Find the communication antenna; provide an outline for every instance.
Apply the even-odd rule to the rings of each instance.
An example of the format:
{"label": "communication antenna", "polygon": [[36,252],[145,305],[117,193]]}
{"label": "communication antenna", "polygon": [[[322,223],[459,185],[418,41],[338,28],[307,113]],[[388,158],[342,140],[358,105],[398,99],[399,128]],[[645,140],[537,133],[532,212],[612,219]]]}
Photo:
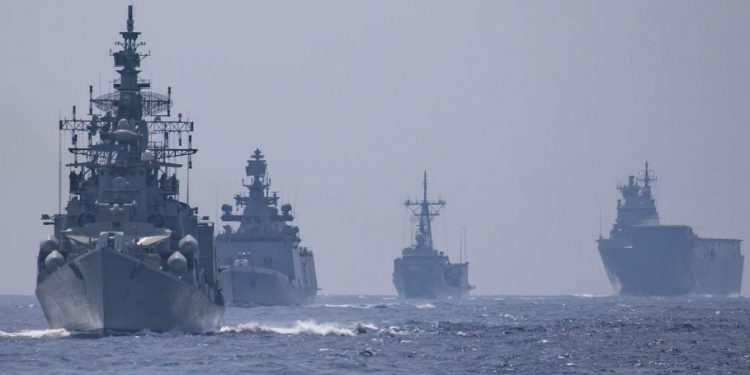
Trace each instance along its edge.
{"label": "communication antenna", "polygon": [[215,188],[215,198],[214,202],[215,216],[214,220],[218,223],[220,219],[219,220],[218,209],[218,188]]}
{"label": "communication antenna", "polygon": [[[190,200],[190,171],[192,168],[192,155],[188,155],[188,161],[186,171],[187,174],[186,179],[187,186],[186,191],[186,202],[189,206]],[[188,134],[188,148],[192,150],[192,134]]]}
{"label": "communication antenna", "polygon": [[407,237],[407,228],[411,228],[408,212],[409,211],[405,210],[404,211],[402,230],[402,244],[404,247],[409,246],[409,240]]}
{"label": "communication antenna", "polygon": [[468,263],[468,251],[467,234],[466,227],[463,228],[464,232],[464,263]]}
{"label": "communication antenna", "polygon": [[462,225],[460,232],[459,241],[459,258],[458,262],[462,264],[463,250],[464,239],[463,236],[464,232],[463,229],[464,229]]}
{"label": "communication antenna", "polygon": [[295,187],[294,191],[294,195],[292,204],[294,209],[294,218],[295,218],[298,225],[301,225],[301,220],[300,220],[298,208],[297,203],[298,192],[299,188],[299,184],[296,184]]}
{"label": "communication antenna", "polygon": [[447,219],[447,208],[443,208],[443,215],[444,219],[442,220],[443,228],[443,234],[445,243],[444,245],[446,250],[445,250],[448,256],[450,257],[450,248],[451,250],[447,226],[448,228]]}
{"label": "communication antenna", "polygon": [[299,185],[296,185],[295,188],[293,203],[293,215],[295,219],[298,226],[303,226],[302,223],[300,211],[300,207],[297,204],[297,199],[299,187]]}
{"label": "communication antenna", "polygon": [[[58,133],[58,194],[58,213],[60,216],[62,209],[62,133],[60,130]],[[63,127],[61,116],[61,113],[59,113],[59,126],[61,130]]]}

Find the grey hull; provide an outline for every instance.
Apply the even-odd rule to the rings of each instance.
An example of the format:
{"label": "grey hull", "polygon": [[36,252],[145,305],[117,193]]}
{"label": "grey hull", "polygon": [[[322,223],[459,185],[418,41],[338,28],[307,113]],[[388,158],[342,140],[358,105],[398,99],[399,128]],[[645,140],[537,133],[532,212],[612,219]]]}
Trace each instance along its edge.
{"label": "grey hull", "polygon": [[220,273],[221,282],[227,302],[235,306],[293,306],[311,303],[317,293],[317,289],[300,287],[282,273],[265,267],[233,267]]}
{"label": "grey hull", "polygon": [[135,258],[110,250],[89,252],[74,259],[48,274],[37,284],[36,295],[52,328],[62,328],[79,333],[104,334],[122,332],[135,332],[147,330],[156,332],[177,331],[200,333],[216,331],[219,327],[223,312],[223,305],[213,300],[211,291],[203,290],[169,273],[152,268]]}
{"label": "grey hull", "polygon": [[652,227],[640,227],[635,230],[633,245],[626,247],[607,240],[600,240],[599,251],[610,282],[617,293],[623,295],[648,296],[673,296],[693,294],[716,295],[738,295],[740,291],[744,257],[740,254],[739,241],[718,239],[696,239],[688,226],[654,226]]}
{"label": "grey hull", "polygon": [[407,265],[403,259],[396,259],[393,280],[399,296],[406,298],[435,298],[460,297],[469,293],[470,289],[469,285],[461,286],[453,286],[448,284],[445,279],[445,266],[437,262],[411,262]]}

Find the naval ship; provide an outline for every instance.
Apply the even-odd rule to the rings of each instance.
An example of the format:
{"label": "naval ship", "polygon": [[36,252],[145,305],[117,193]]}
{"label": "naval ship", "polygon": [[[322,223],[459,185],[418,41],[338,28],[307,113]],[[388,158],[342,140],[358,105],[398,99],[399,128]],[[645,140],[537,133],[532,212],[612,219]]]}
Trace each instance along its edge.
{"label": "naval ship", "polygon": [[701,238],[687,225],[661,225],[652,191],[652,184],[656,179],[646,162],[642,176],[629,176],[627,185],[617,186],[623,197],[617,201],[617,217],[608,238],[599,237],[598,249],[611,284],[618,294],[644,296],[670,296],[694,294],[703,295],[739,295],[743,269],[744,257],[741,252],[741,240],[735,239]]}
{"label": "naval ship", "polygon": [[77,117],[75,105],[71,117],[59,121],[60,137],[70,135],[72,162],[66,165],[69,170],[69,199],[63,213],[41,216],[44,224],[53,226],[54,234],[40,244],[37,263],[38,273],[35,292],[50,326],[84,334],[111,334],[144,331],[181,331],[193,333],[209,332],[218,329],[223,312],[223,299],[218,287],[213,238],[213,225],[206,217],[198,218],[198,209],[180,200],[180,182],[176,174],[182,165],[176,162],[186,157],[188,171],[192,166],[191,156],[198,151],[192,145],[193,122],[181,119],[171,120],[171,87],[166,96],[150,91],[150,82],[138,77],[141,60],[146,56],[137,49],[144,44],[137,41],[140,33],[134,31],[132,6],[128,6],[127,24],[117,51],[112,54],[119,79],[114,80],[114,91],[93,99],[93,88],[89,87],[89,113],[81,118]]}
{"label": "naval ship", "polygon": [[[229,204],[222,205],[222,221],[226,222],[221,233],[216,236],[216,244],[220,266],[220,280],[227,302],[239,306],[301,305],[312,302],[318,290],[313,252],[306,247],[300,246],[299,227],[289,224],[293,220],[292,205],[287,203],[278,208],[279,200],[277,193],[270,193],[270,179],[267,174],[267,163],[260,150],[256,149],[245,167],[246,175],[249,179],[247,185],[243,179],[243,185],[248,191],[246,195],[239,194],[234,197],[236,206],[243,211],[233,214],[233,206]],[[228,223],[239,223],[236,229]]]}
{"label": "naval ship", "polygon": [[459,297],[465,295],[474,287],[468,284],[468,262],[456,263],[450,263],[448,256],[434,248],[431,229],[431,222],[440,212],[447,202],[443,200],[429,201],[427,197],[427,175],[425,171],[423,179],[423,195],[422,200],[408,200],[404,202],[404,206],[409,209],[417,220],[417,231],[412,245],[402,250],[402,256],[394,260],[393,281],[399,296],[407,298],[430,298]]}

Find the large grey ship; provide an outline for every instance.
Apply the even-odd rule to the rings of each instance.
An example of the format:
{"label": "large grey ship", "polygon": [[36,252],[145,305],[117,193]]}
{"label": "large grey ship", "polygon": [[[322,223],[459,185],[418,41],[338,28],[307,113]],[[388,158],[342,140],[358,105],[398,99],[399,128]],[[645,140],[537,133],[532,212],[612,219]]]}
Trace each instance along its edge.
{"label": "large grey ship", "polygon": [[[299,227],[289,224],[293,220],[291,204],[282,204],[280,213],[278,207],[279,199],[278,194],[270,192],[270,180],[267,174],[267,163],[260,150],[256,149],[245,167],[246,174],[249,179],[247,185],[243,180],[243,186],[248,189],[247,195],[235,195],[235,204],[243,210],[237,214],[233,213],[233,206],[228,204],[222,205],[222,220],[227,223],[223,228],[223,232],[216,236],[216,245],[221,267],[220,276],[221,285],[228,302],[236,306],[302,305],[311,302],[317,294],[318,289],[313,252],[300,244]],[[229,223],[239,223],[238,228],[233,228]]]}
{"label": "large grey ship", "polygon": [[404,204],[413,214],[418,221],[416,234],[412,245],[402,250],[402,256],[394,260],[393,281],[399,296],[407,298],[430,298],[459,297],[468,293],[473,287],[469,285],[468,276],[468,262],[451,263],[443,251],[439,251],[433,247],[431,224],[434,217],[438,216],[441,210],[446,204],[445,200],[429,201],[427,197],[427,175],[425,171],[423,182],[423,196],[421,200],[407,200]]}
{"label": "large grey ship", "polygon": [[[127,31],[121,33],[120,50],[112,53],[119,77],[114,84],[115,91],[95,98],[90,86],[89,114],[78,118],[74,106],[72,118],[59,121],[60,134],[70,135],[72,160],[69,165],[69,199],[63,213],[42,216],[45,225],[53,225],[54,232],[50,239],[42,242],[38,254],[36,295],[51,327],[87,334],[127,333],[148,330],[157,332],[180,331],[200,333],[218,329],[223,312],[223,300],[218,287],[213,238],[213,224],[205,217],[198,219],[197,209],[180,200],[177,157],[186,157],[189,170],[196,149],[192,147],[193,122],[181,120],[169,120],[172,95],[162,95],[150,91],[150,83],[138,77],[141,60],[145,55],[138,51],[139,43],[130,5],[128,9]],[[183,134],[187,144],[183,147]]]}
{"label": "large grey ship", "polygon": [[629,176],[627,184],[617,187],[623,196],[617,203],[617,217],[608,238],[599,237],[598,249],[611,284],[617,293],[623,295],[654,296],[669,296],[695,294],[702,295],[738,295],[740,291],[744,259],[741,250],[741,240],[734,239],[703,238],[697,235],[689,225],[660,225],[655,200],[652,194],[652,184],[655,179],[647,163],[641,177]]}

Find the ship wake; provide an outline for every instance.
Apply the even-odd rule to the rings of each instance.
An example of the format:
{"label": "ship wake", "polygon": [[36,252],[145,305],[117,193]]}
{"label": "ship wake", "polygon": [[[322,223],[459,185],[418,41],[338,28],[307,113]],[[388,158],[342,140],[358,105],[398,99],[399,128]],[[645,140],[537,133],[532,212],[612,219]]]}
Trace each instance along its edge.
{"label": "ship wake", "polygon": [[379,329],[371,324],[361,323],[357,323],[352,327],[346,327],[333,323],[318,323],[312,320],[302,321],[299,320],[290,326],[278,326],[255,322],[249,322],[240,324],[236,326],[226,326],[221,328],[220,333],[243,333],[247,332],[254,333],[271,333],[285,335],[298,335],[302,334],[327,336],[329,335],[342,336],[353,336],[371,331]]}
{"label": "ship wake", "polygon": [[10,332],[0,331],[0,338],[26,338],[31,339],[54,338],[58,338],[67,337],[71,335],[71,333],[64,329],[42,329],[38,330],[23,330],[16,332]]}

